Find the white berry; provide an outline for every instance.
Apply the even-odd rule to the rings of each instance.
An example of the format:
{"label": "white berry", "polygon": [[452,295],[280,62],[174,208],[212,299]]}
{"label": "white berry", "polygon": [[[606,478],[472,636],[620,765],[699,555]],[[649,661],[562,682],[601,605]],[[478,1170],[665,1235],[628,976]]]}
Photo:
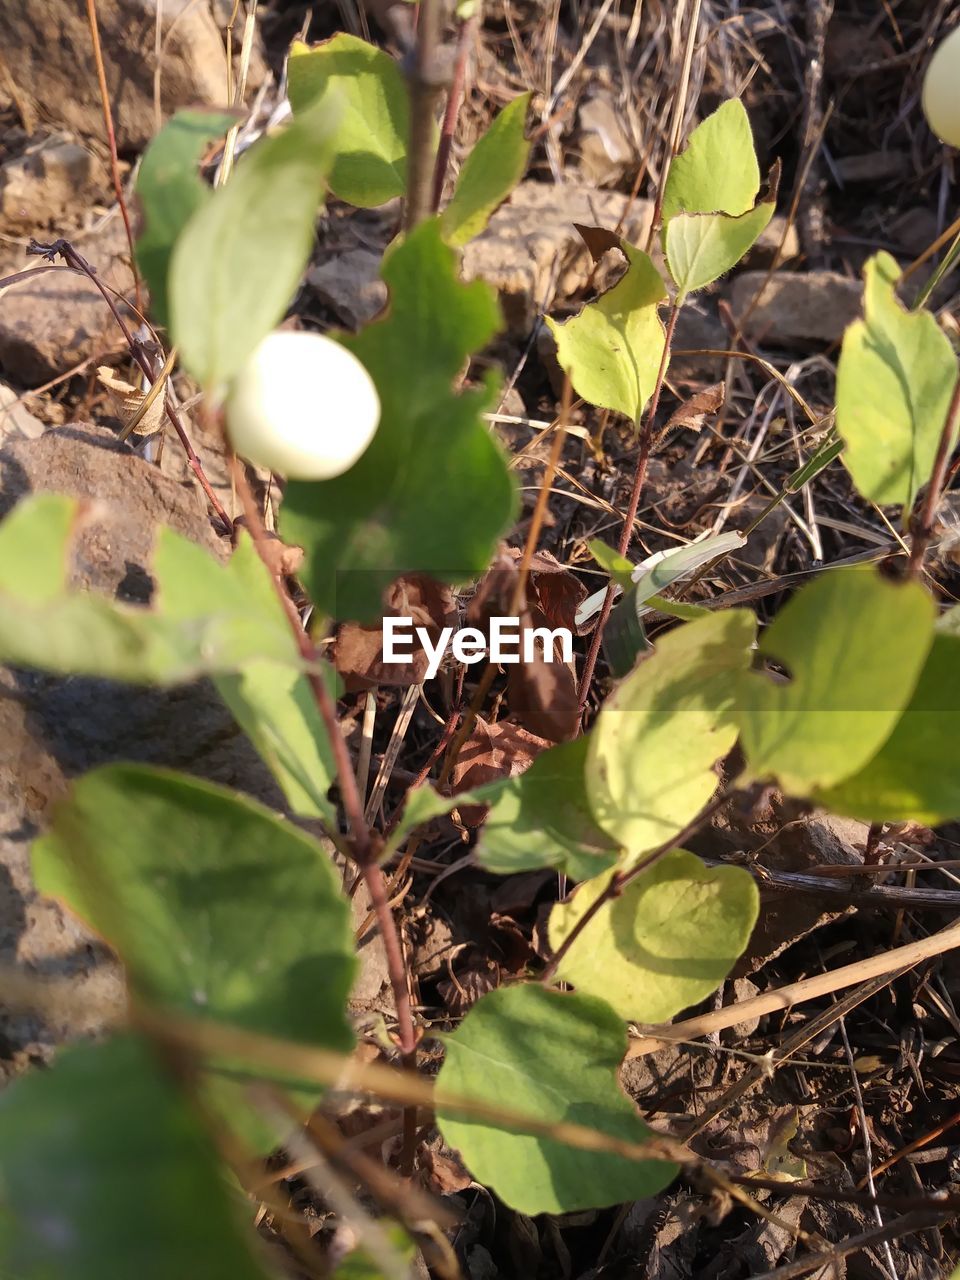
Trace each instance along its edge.
{"label": "white berry", "polygon": [[960,26],[939,44],[928,66],[924,80],[922,100],[924,112],[931,130],[944,142],[955,147],[960,147]]}
{"label": "white berry", "polygon": [[351,468],[370,444],[380,420],[380,403],[373,381],[359,360],[341,345],[318,333],[302,331],[274,331],[261,341],[232,383],[225,403],[227,427],[233,449],[247,460],[293,479],[320,480],[336,477]]}

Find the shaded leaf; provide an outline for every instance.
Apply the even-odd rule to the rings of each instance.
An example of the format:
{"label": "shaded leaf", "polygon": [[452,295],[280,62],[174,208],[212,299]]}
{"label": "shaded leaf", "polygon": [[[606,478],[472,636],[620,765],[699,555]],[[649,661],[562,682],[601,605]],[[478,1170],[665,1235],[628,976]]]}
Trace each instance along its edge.
{"label": "shaded leaf", "polygon": [[562,368],[569,374],[576,393],[594,405],[622,413],[637,424],[654,389],[664,349],[664,332],[657,308],[667,295],[663,282],[648,255],[621,240],[621,248],[629,266],[624,276],[596,302],[586,305],[579,315],[561,324],[548,318],[547,323],[556,340],[558,359]]}
{"label": "shaded leaf", "polygon": [[676,1167],[666,1162],[628,1159],[608,1153],[579,1151],[551,1138],[518,1133],[511,1125],[457,1117],[454,1098],[463,1097],[509,1108],[550,1124],[568,1120],[626,1141],[643,1142],[650,1134],[618,1083],[618,1069],[627,1046],[623,1022],[605,1002],[591,997],[553,993],[534,983],[494,991],[480,999],[453,1034],[444,1037],[445,1059],[436,1084],[437,1120],[446,1141],[458,1150],[477,1181],[492,1188],[509,1207],[530,1215],[606,1206],[653,1195],[674,1179]]}
{"label": "shaded leaf", "polygon": [[590,878],[614,863],[619,851],[615,841],[598,826],[590,807],[584,776],[589,736],[582,736],[569,743],[563,743],[540,754],[525,771],[518,776],[472,793],[477,800],[489,795],[491,806],[479,835],[476,850],[478,861],[488,870],[501,875],[554,866],[575,881]]}
{"label": "shaded leaf", "polygon": [[[630,883],[617,898],[602,907],[577,938],[558,968],[557,976],[573,984],[580,993],[604,997],[624,1020],[661,1023],[706,997],[722,983],[745,948],[758,915],[759,895],[752,876],[742,868],[726,866],[709,869],[694,854],[674,849]],[[569,901],[558,903],[551,912],[549,930],[551,946],[557,950],[587,909],[607,887],[612,870],[580,886]]]}
{"label": "shaded leaf", "polygon": [[169,263],[177,238],[193,214],[213,194],[196,172],[203,154],[213,140],[224,135],[237,120],[237,112],[179,110],[151,141],[141,161],[137,177],[136,192],[143,213],[143,225],[136,243],[137,265],[150,291],[151,313],[160,325],[168,324],[168,303],[167,292]]}
{"label": "shaded leaf", "polygon": [[68,798],[57,806],[51,830],[33,845],[32,862],[38,888],[68,904],[116,947],[134,987],[150,999],[178,1012],[342,1051],[354,1044],[344,1011],[356,965],[350,911],[327,853],[317,842],[261,806],[233,792],[168,771],[126,764],[96,769],[75,783]]}
{"label": "shaded leaf", "polygon": [[771,197],[763,200],[753,209],[736,218],[721,214],[676,214],[666,227],[664,234],[664,250],[670,272],[678,288],[677,302],[682,303],[689,293],[711,284],[735,266],[761,235],[773,216],[776,196],[775,190]]}
{"label": "shaded leaf", "polygon": [[441,218],[441,227],[445,241],[457,247],[464,245],[483,231],[496,208],[505,200],[524,174],[529,156],[530,144],[525,137],[525,123],[532,94],[526,93],[516,98],[500,111],[486,132],[475,143],[463,164],[454,193]]}
{"label": "shaded leaf", "polygon": [[262,138],[238,163],[229,181],[197,209],[177,239],[169,270],[170,335],[180,350],[182,363],[205,391],[216,390],[237,373],[258,343],[282,318],[295,293],[312,251],[316,215],[323,199],[336,125],[336,106],[325,100],[275,135]]}
{"label": "shaded leaf", "polygon": [[731,749],[738,735],[733,706],[740,673],[747,667],[755,628],[754,615],[744,610],[730,610],[681,625],[660,638],[653,654],[642,661],[605,702],[592,733],[587,766],[587,791],[597,822],[629,852],[629,861],[670,841],[700,812],[718,786],[714,765]]}
{"label": "shaded leaf", "polygon": [[894,295],[901,271],[889,253],[878,253],[865,264],[864,319],[856,321],[846,330],[837,375],[837,426],[845,445],[843,459],[861,495],[878,504],[899,503],[909,510],[921,486],[929,479],[957,376],[957,361],[949,341],[929,311],[906,311]]}
{"label": "shaded leaf", "polygon": [[297,40],[291,48],[288,64],[288,95],[295,117],[308,112],[331,90],[340,104],[340,114],[333,138],[334,154],[329,187],[340,198],[358,207],[374,207],[405,193],[409,131],[409,94],[400,66],[384,51],[347,33],[341,33],[312,48]]}
{"label": "shaded leaf", "polygon": [[960,817],[960,773],[956,766],[956,746],[960,730],[960,638],[936,634],[913,695],[886,742],[864,767],[835,786],[817,793],[817,800],[834,812],[860,817],[868,821],[893,822],[912,820],[932,826]]}
{"label": "shaded leaf", "polygon": [[0,1271],[19,1280],[104,1280],[108,1276],[163,1280],[176,1276],[203,1276],[205,1280],[266,1280],[266,1273],[254,1259],[252,1233],[243,1232],[222,1173],[200,1121],[145,1044],[129,1035],[95,1045],[85,1045],[62,1052],[51,1071],[31,1072],[8,1087],[0,1097],[0,1181],[4,1210],[0,1217]]}
{"label": "shaded leaf", "polygon": [[760,673],[744,673],[738,696],[738,712],[747,762],[755,777],[777,776],[785,788],[797,796],[834,785],[862,769],[890,735],[915,688],[933,639],[934,606],[928,594],[917,583],[894,584],[871,567],[825,574],[795,594],[761,638],[760,654],[786,665],[791,679],[779,683]]}
{"label": "shaded leaf", "polygon": [[479,281],[466,286],[457,280],[455,252],[442,243],[436,218],[423,222],[387,255],[382,272],[391,292],[390,313],[345,344],[361,359],[376,384],[382,407],[381,424],[369,448],[345,475],[322,483],[290,482],[281,510],[280,531],[284,539],[304,547],[307,557],[303,579],[319,610],[344,621],[373,622],[381,616],[383,590],[398,576],[422,571],[441,581],[458,582],[480,574],[488,564],[499,535],[510,525],[516,506],[516,488],[502,452],[480,416],[493,403],[493,388],[457,393],[452,389],[467,356],[483,347],[498,327],[497,307],[489,287]]}

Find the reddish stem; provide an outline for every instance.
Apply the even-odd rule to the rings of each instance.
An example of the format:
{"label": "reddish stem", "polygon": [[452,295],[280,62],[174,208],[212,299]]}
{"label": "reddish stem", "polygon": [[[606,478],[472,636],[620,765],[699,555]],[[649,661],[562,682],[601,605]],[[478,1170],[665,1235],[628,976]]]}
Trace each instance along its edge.
{"label": "reddish stem", "polygon": [[478,15],[474,14],[464,22],[460,31],[457,54],[452,81],[449,89],[435,166],[432,207],[433,213],[439,210],[460,108],[464,97],[467,64],[469,59],[470,46],[478,25]]}

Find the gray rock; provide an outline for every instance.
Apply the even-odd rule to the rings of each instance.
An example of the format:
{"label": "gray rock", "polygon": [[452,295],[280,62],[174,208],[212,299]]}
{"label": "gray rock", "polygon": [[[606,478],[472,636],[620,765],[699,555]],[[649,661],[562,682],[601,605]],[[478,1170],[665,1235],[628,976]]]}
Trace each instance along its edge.
{"label": "gray rock", "polygon": [[[91,356],[105,358],[125,348],[125,341],[101,294],[89,280],[77,273],[61,270],[47,272],[8,289],[0,302],[0,372],[26,386],[38,386]],[[99,231],[76,239],[73,244],[106,283],[123,293],[132,286],[127,243],[119,218],[115,218]],[[7,271],[27,269],[41,265],[38,259],[19,259],[14,265],[7,259],[4,264]]]}
{"label": "gray rock", "polygon": [[628,197],[622,193],[572,185],[558,186],[530,181],[519,184],[509,201],[495,213],[484,233],[465,246],[462,271],[466,280],[483,279],[498,291],[508,329],[516,336],[528,335],[541,309],[552,305],[555,297],[566,298],[583,287],[590,275],[593,261],[573,224],[594,225],[613,230],[624,215],[623,236],[632,243],[644,245],[652,217],[652,203],[637,199],[629,209]]}
{"label": "gray rock", "polygon": [[357,330],[370,321],[383,309],[387,301],[387,287],[380,277],[381,255],[368,249],[358,248],[340,254],[312,267],[307,274],[307,282],[322,303],[330,307],[341,321],[352,329]]}
{"label": "gray rock", "polygon": [[27,408],[19,393],[5,383],[0,382],[0,442],[10,438],[35,438],[44,432],[45,424]]}
{"label": "gray rock", "polygon": [[58,133],[31,147],[22,155],[0,166],[0,225],[20,233],[28,229],[36,234],[42,229],[53,226],[71,205],[82,203],[105,178],[103,167],[91,151]]}
{"label": "gray rock", "polygon": [[[223,105],[227,101],[224,43],[209,4],[183,0],[152,0],[98,0],[98,18],[107,81],[120,150],[140,149],[156,131],[154,96],[156,16],[159,8],[162,14],[163,61],[160,70],[160,104],[164,116],[185,105]],[[13,76],[20,99],[27,102],[41,121],[101,140],[104,135],[102,109],[84,6],[73,0],[30,0],[30,4],[7,3],[0,6],[0,42],[8,72]],[[253,60],[253,80],[262,75],[262,59],[258,49]]]}
{"label": "gray rock", "polygon": [[578,129],[575,144],[579,167],[585,180],[596,185],[614,184],[623,176],[634,161],[634,148],[622,123],[623,113],[617,107],[613,94],[604,90],[598,90],[581,101],[577,116]]}
{"label": "gray rock", "polygon": [[[735,278],[729,294],[731,308],[735,321],[743,326],[745,336],[753,342],[780,347],[797,347],[834,343],[842,338],[845,328],[861,314],[862,282],[828,271],[816,271],[805,273],[776,273],[764,284],[766,272],[748,271]],[[754,298],[762,285],[763,290],[757,305],[750,310]]]}

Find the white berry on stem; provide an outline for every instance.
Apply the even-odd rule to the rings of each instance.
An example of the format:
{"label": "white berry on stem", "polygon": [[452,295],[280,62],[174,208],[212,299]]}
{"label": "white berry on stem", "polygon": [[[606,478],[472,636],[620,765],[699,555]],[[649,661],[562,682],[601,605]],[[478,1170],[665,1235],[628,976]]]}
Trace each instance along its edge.
{"label": "white berry on stem", "polygon": [[296,480],[323,480],[335,477],[350,469],[370,444],[380,420],[380,403],[373,381],[362,363],[345,348],[328,337],[309,331],[279,331],[271,332],[259,344],[231,384],[225,406],[228,435],[235,451],[248,461]]}
{"label": "white berry on stem", "polygon": [[923,109],[931,129],[943,142],[955,147],[960,147],[960,26],[941,42],[932,56],[925,75],[922,97]]}

